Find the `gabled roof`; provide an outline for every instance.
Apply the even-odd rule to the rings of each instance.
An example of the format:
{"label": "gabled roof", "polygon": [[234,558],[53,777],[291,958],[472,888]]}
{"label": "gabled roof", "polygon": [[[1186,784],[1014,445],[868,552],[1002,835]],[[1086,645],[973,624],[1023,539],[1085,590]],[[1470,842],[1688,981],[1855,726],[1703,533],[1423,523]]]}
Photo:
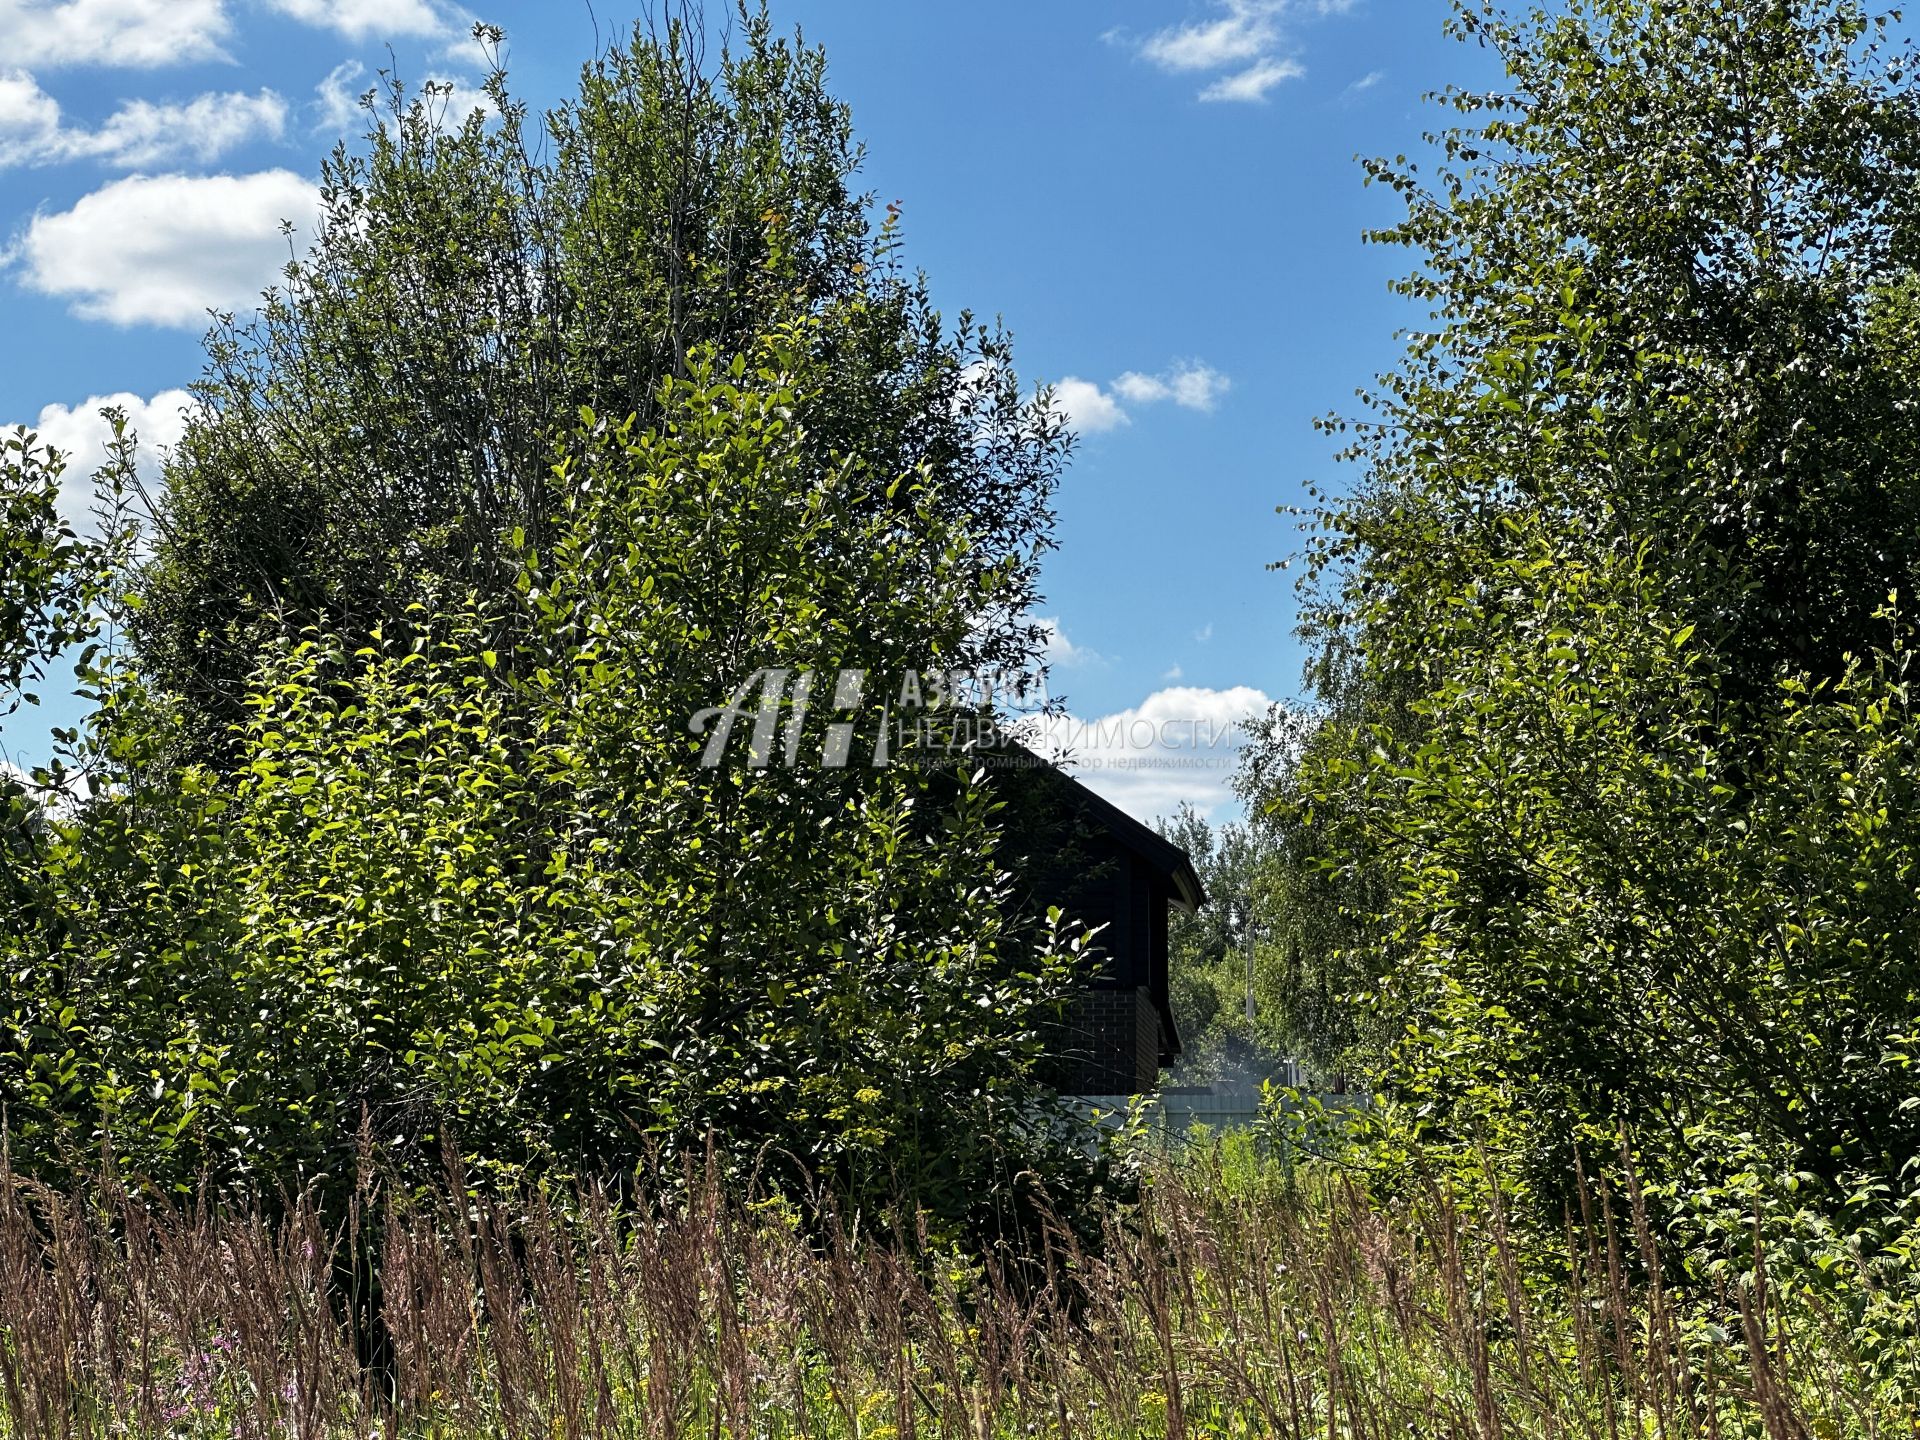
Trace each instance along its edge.
{"label": "gabled roof", "polygon": [[1021,766],[1042,767],[1068,788],[1074,805],[1086,816],[1095,821],[1121,845],[1140,858],[1168,881],[1175,903],[1191,914],[1205,901],[1204,891],[1187,851],[1134,818],[1058,766],[1017,741],[1003,736],[994,751],[1015,756]]}

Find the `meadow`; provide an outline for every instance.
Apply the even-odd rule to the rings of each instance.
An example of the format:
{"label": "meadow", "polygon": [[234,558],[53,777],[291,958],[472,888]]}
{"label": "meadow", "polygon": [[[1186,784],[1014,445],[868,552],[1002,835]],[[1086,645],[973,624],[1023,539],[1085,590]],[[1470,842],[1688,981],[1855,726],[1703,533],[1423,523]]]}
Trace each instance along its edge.
{"label": "meadow", "polygon": [[1910,1436],[1916,1420],[1894,1378],[1899,1356],[1862,1357],[1832,1313],[1757,1269],[1718,1295],[1669,1285],[1643,1208],[1594,1196],[1589,1223],[1570,1223],[1558,1265],[1518,1254],[1500,1213],[1468,1214],[1436,1190],[1386,1208],[1330,1167],[1282,1168],[1241,1138],[1153,1164],[1137,1204],[1112,1208],[1093,1244],[1055,1224],[1025,1257],[981,1260],[822,1212],[804,1224],[786,1202],[729,1195],[705,1180],[658,1204],[596,1192],[486,1200],[458,1191],[389,1202],[368,1182],[338,1224],[297,1203],[275,1219],[137,1199],[110,1183],[74,1198],[10,1177],[0,1200],[0,1432],[10,1436],[587,1437],[1289,1437]]}

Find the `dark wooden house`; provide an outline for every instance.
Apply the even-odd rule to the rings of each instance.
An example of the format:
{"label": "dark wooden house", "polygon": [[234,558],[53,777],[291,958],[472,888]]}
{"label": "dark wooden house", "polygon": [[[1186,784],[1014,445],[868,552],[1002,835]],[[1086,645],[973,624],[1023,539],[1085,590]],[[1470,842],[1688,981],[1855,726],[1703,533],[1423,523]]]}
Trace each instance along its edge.
{"label": "dark wooden house", "polygon": [[1176,1060],[1182,1048],[1169,997],[1168,924],[1172,907],[1191,913],[1204,901],[1201,885],[1186,852],[1051,764],[1017,747],[1009,747],[1002,757],[1022,770],[1027,782],[1017,786],[1013,817],[1025,908],[1036,914],[1055,904],[1070,918],[1099,928],[1079,990],[1070,1006],[1054,1049],[1054,1085],[1069,1094],[1125,1095],[1154,1089],[1160,1070]]}

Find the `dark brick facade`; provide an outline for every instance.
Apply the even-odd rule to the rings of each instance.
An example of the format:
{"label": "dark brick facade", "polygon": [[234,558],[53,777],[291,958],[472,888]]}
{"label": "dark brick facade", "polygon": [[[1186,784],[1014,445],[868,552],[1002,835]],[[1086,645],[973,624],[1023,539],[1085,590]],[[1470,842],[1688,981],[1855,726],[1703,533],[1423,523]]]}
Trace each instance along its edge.
{"label": "dark brick facade", "polygon": [[1157,1083],[1162,1051],[1162,1017],[1147,986],[1130,988],[1085,988],[1073,998],[1059,1037],[1054,1044],[1056,1089],[1072,1094],[1133,1094],[1152,1090]]}
{"label": "dark brick facade", "polygon": [[1011,817],[1017,837],[1013,866],[1027,881],[1020,908],[1035,915],[1055,905],[1071,920],[1096,931],[1084,958],[1083,988],[1072,998],[1050,1048],[1052,1084],[1067,1094],[1134,1094],[1155,1090],[1161,1068],[1175,1061],[1181,1049],[1168,994],[1167,912],[1174,904],[1189,911],[1205,899],[1186,853],[1055,768],[1022,751],[1035,763],[1022,771],[1021,802]]}

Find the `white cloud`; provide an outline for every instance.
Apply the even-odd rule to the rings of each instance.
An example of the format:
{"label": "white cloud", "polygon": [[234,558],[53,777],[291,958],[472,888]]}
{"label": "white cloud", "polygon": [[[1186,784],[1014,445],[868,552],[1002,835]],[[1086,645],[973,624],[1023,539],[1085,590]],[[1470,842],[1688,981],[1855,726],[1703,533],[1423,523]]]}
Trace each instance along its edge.
{"label": "white cloud", "polygon": [[1125,399],[1137,403],[1149,403],[1167,398],[1169,392],[1163,382],[1156,378],[1129,370],[1113,381],[1113,390]]}
{"label": "white cloud", "polygon": [[[5,788],[8,782],[14,782],[25,792],[30,804],[58,812],[66,807],[61,803],[64,797],[57,791],[49,793],[36,784],[30,771],[24,766],[0,757],[0,788]],[[0,702],[10,703],[19,698],[17,693],[0,697]]]}
{"label": "white cloud", "polygon": [[[165,453],[178,443],[185,431],[187,411],[196,403],[187,390],[176,388],[159,391],[149,399],[130,392],[95,395],[76,405],[47,404],[26,428],[37,433],[41,442],[62,452],[67,466],[62,476],[61,512],[73,523],[84,526],[92,503],[91,476],[106,460],[111,428],[100,412],[104,407],[115,407],[125,412],[128,428],[137,435],[140,479],[151,489],[157,487]],[[11,431],[12,424],[0,428]]]}
{"label": "white cloud", "polygon": [[256,136],[276,139],[284,132],[287,110],[285,102],[273,91],[264,89],[252,96],[237,92],[204,94],[184,104],[157,104],[139,99],[124,104],[86,142],[86,149],[111,163],[131,167],[161,165],[184,157],[208,164]]}
{"label": "white cloud", "polygon": [[[359,62],[349,60],[335,67],[315,88],[316,98],[312,108],[319,114],[314,133],[338,135],[363,131],[369,120],[360,103],[367,87],[358,83],[366,72]],[[457,131],[476,109],[491,115],[497,112],[493,97],[481,86],[446,74],[429,75],[410,96],[424,103],[438,130]]]}
{"label": "white cloud", "polygon": [[359,101],[367,88],[358,84],[365,74],[365,67],[358,61],[349,59],[335,66],[315,88],[317,99],[315,104],[321,114],[315,131],[339,134],[359,127],[362,116]]}
{"label": "white cloud", "polygon": [[438,115],[438,128],[450,131],[459,129],[476,109],[492,115],[496,108],[493,99],[483,88],[446,76],[434,76],[423,83],[422,94],[430,111]]}
{"label": "white cloud", "polygon": [[1219,371],[1198,362],[1183,362],[1158,376],[1131,371],[1124,373],[1113,382],[1113,390],[1124,399],[1137,404],[1146,404],[1170,400],[1181,407],[1209,413],[1215,409],[1219,398],[1231,388],[1230,379]]}
{"label": "white cloud", "polygon": [[1056,617],[1036,617],[1036,623],[1044,633],[1043,657],[1048,665],[1066,668],[1080,668],[1104,664],[1104,657],[1089,647],[1077,645],[1066,636]]}
{"label": "white cloud", "polygon": [[309,234],[319,205],[318,190],[311,182],[282,168],[243,176],[131,176],[82,197],[69,211],[36,214],[6,256],[25,286],[42,294],[70,298],[76,315],[126,325],[145,323],[193,329],[205,325],[208,311],[251,309],[263,289],[275,282],[290,253],[282,221]]}
{"label": "white cloud", "polygon": [[24,789],[32,802],[39,806],[43,814],[54,819],[61,819],[71,815],[74,805],[90,796],[93,788],[88,776],[70,771],[65,774],[63,784],[44,788],[36,783],[30,769],[0,757],[0,780],[12,779]]}
{"label": "white cloud", "polygon": [[[349,59],[334,67],[315,87],[316,133],[341,134],[362,129],[366,121],[360,102],[368,87],[361,83],[367,72],[361,62]],[[494,111],[494,102],[483,88],[447,74],[430,75],[419,91],[439,113],[441,128],[453,129],[463,124],[472,110]]]}
{"label": "white cloud", "polygon": [[[227,41],[233,30],[231,0],[0,0],[0,38],[6,45],[6,60],[14,65],[105,65],[141,69],[227,59]],[[453,43],[473,22],[469,14],[448,0],[261,0],[267,9],[353,40],[394,40],[416,36]]]}
{"label": "white cloud", "polygon": [[1228,376],[1198,361],[1184,361],[1157,375],[1126,371],[1106,386],[1071,375],[1054,384],[1053,407],[1064,415],[1073,429],[1084,434],[1102,433],[1132,424],[1132,417],[1122,404],[1149,405],[1168,401],[1187,409],[1211,413],[1232,384]]}
{"label": "white cloud", "polygon": [[230,59],[222,45],[233,30],[224,0],[0,0],[0,30],[8,63],[27,66],[98,65],[132,68],[150,68],[183,63]]}
{"label": "white cloud", "polygon": [[1214,624],[1210,620],[1200,628],[1193,632],[1193,637],[1196,642],[1202,644],[1210,642],[1214,633]]}
{"label": "white cloud", "polygon": [[1264,692],[1246,685],[1225,689],[1173,686],[1154,692],[1135,707],[1087,721],[1070,716],[1032,717],[1025,723],[1025,739],[1042,753],[1064,758],[1078,779],[1143,822],[1173,814],[1181,803],[1190,803],[1206,817],[1232,802],[1231,782],[1247,739],[1243,723],[1266,713],[1272,702]]}
{"label": "white cloud", "polygon": [[1069,375],[1053,385],[1053,407],[1065,415],[1074,429],[1083,433],[1099,433],[1130,424],[1130,418],[1117,402],[1097,384]]}
{"label": "white cloud", "polygon": [[475,17],[465,10],[449,7],[458,18],[430,58],[441,64],[489,70],[499,53],[490,39],[475,35]]}
{"label": "white cloud", "polygon": [[0,71],[0,168],[89,160],[130,168],[163,164],[189,158],[207,164],[258,135],[276,139],[283,131],[288,107],[275,92],[203,94],[184,104],[158,103],[142,99],[125,102],[96,130],[65,127],[58,103],[24,70]]}
{"label": "white cloud", "polygon": [[1347,87],[1347,94],[1356,95],[1370,90],[1377,86],[1385,77],[1385,71],[1374,70],[1354,82]]}
{"label": "white cloud", "polygon": [[1264,102],[1270,90],[1284,81],[1304,76],[1305,68],[1292,58],[1272,58],[1262,60],[1244,71],[1218,80],[1201,91],[1198,98],[1205,102]]}
{"label": "white cloud", "polygon": [[1184,677],[1184,671],[1182,666],[1176,663],[1163,673],[1162,680],[1167,683],[1178,681]]}
{"label": "white cloud", "polygon": [[[225,47],[234,30],[230,0],[0,0],[0,40],[4,40],[6,62],[27,66],[97,65],[127,68],[149,68],[188,63],[232,60]],[[302,23],[329,30],[355,42],[417,37],[453,42],[472,22],[465,10],[447,0],[262,0],[266,7]]]}
{"label": "white cloud", "polygon": [[29,72],[18,69],[0,70],[0,143],[7,143],[11,137],[26,137],[57,132],[61,123],[58,103],[42,90]]}
{"label": "white cloud", "polygon": [[1275,21],[1281,6],[1250,0],[1227,0],[1227,14],[1216,20],[1166,29],[1149,37],[1139,48],[1143,57],[1167,70],[1184,71],[1211,70],[1263,55],[1279,39]]}
{"label": "white cloud", "polygon": [[[1162,29],[1135,43],[1138,55],[1169,73],[1192,74],[1232,70],[1203,87],[1197,98],[1212,102],[1263,102],[1276,85],[1305,75],[1304,67],[1290,52],[1291,21],[1311,16],[1327,16],[1349,11],[1354,0],[1215,0],[1211,18]],[[1123,38],[1115,31],[1108,38]]]}
{"label": "white cloud", "polygon": [[460,29],[467,16],[457,8],[429,0],[265,0],[269,8],[308,25],[330,29],[353,41],[407,36],[450,37]]}

